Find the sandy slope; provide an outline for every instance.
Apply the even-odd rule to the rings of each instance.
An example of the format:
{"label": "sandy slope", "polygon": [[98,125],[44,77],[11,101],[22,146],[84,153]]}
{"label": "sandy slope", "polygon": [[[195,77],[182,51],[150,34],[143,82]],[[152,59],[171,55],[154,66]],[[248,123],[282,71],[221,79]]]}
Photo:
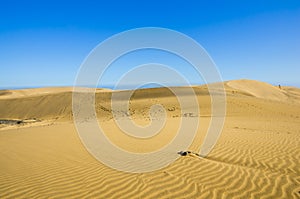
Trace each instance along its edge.
{"label": "sandy slope", "polygon": [[265,99],[274,100],[278,100],[278,101],[282,100],[286,100],[288,97],[286,91],[283,90],[278,87],[276,87],[267,83],[255,81],[256,80],[235,80],[227,83],[227,85],[235,89],[246,92],[256,97]]}
{"label": "sandy slope", "polygon": [[[120,172],[107,167],[93,158],[82,145],[72,122],[71,102],[72,98],[71,88],[12,91],[0,91],[0,119],[25,121],[18,124],[0,124],[0,198],[300,198],[300,90],[295,88],[287,87],[280,89],[265,83],[249,80],[239,80],[225,83],[227,95],[227,118],[220,140],[212,152],[205,159],[194,156],[179,157],[176,161],[167,167],[150,173],[136,174]],[[190,119],[199,118],[201,123],[194,141],[190,147],[191,151],[198,151],[203,140],[210,121],[210,99],[206,86],[194,87],[197,94],[201,112],[200,117],[193,117],[194,106],[181,111],[177,98],[165,88],[139,90],[135,93],[130,102],[130,109],[128,113],[132,116],[132,120],[141,125],[146,125],[150,123],[149,109],[154,104],[160,103],[165,107],[167,115],[166,125],[158,137],[141,143],[124,136],[112,118],[110,102],[111,91],[99,90],[96,95],[96,108],[101,127],[106,131],[109,138],[120,147],[133,152],[148,152],[161,147],[169,141],[178,127],[178,121],[183,117]],[[126,119],[121,112],[116,115],[119,120]],[[153,116],[158,119],[161,117],[160,113]],[[118,91],[121,99],[124,93]],[[185,96],[188,101],[190,96]]]}

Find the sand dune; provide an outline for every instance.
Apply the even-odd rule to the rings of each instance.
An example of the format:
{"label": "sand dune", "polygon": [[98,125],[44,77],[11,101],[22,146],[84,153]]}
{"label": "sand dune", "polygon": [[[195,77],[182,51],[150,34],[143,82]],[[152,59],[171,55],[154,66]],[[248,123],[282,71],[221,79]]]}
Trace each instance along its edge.
{"label": "sand dune", "polygon": [[[45,88],[35,88],[31,89],[13,90],[0,90],[0,99],[6,99],[21,98],[25,98],[37,96],[43,96],[56,94],[61,93],[73,92],[73,87],[47,87]],[[97,89],[97,92],[109,92],[112,90],[108,89]]]}
{"label": "sand dune", "polygon": [[[300,198],[300,89],[289,87],[278,88],[269,84],[250,80],[238,80],[225,83],[227,98],[227,115],[225,125],[221,136],[216,146],[206,158],[191,155],[180,157],[169,166],[153,172],[136,174],[123,172],[112,169],[99,162],[83,147],[72,120],[72,88],[48,88],[0,92],[0,120],[10,121],[15,120],[25,122],[0,124],[0,198]],[[122,109],[115,114],[118,120],[124,120],[126,114],[130,115],[132,120],[140,125],[148,125],[151,119],[150,110],[152,105],[159,103],[166,109],[166,124],[160,135],[142,143],[123,135],[113,119],[113,112],[110,102],[113,91],[121,101],[128,91],[98,90],[96,94],[96,110],[99,123],[113,142],[123,149],[134,152],[148,152],[163,146],[174,134],[179,125],[178,121],[182,118],[200,120],[200,125],[195,138],[188,150],[199,151],[211,120],[210,97],[206,86],[194,86],[199,103],[200,115],[193,115],[195,107],[188,107],[182,110],[176,97],[166,88],[144,89],[136,91],[130,101],[130,108],[125,114]],[[176,88],[181,91],[181,95],[187,100],[191,97],[185,94],[185,88]],[[161,113],[156,113],[151,118],[161,119]],[[125,166],[130,166],[131,162],[124,162]],[[171,156],[178,151],[170,151]]]}
{"label": "sand dune", "polygon": [[253,80],[233,80],[235,81],[230,81],[226,84],[229,86],[240,91],[246,92],[256,97],[265,99],[276,100],[285,100],[288,98],[286,92],[278,87],[276,87],[267,83]]}

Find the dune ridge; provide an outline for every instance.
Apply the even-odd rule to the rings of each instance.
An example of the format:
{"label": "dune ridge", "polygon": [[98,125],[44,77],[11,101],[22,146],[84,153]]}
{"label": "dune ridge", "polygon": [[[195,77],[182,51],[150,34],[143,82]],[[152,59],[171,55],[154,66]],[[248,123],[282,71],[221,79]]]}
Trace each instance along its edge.
{"label": "dune ridge", "polygon": [[227,82],[228,86],[238,90],[246,92],[256,97],[266,99],[274,100],[283,101],[288,99],[287,92],[278,87],[276,87],[267,83],[253,80],[248,80],[244,79],[242,80],[235,80]]}

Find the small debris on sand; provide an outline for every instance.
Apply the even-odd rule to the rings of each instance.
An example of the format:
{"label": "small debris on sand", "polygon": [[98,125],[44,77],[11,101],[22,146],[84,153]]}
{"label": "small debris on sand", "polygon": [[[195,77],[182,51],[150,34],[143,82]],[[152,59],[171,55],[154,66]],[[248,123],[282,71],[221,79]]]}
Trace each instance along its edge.
{"label": "small debris on sand", "polygon": [[188,156],[186,155],[192,154],[200,157],[201,156],[197,153],[189,151],[180,151],[176,153],[182,156]]}
{"label": "small debris on sand", "polygon": [[180,156],[185,156],[191,153],[190,151],[179,151],[178,154],[182,155]]}

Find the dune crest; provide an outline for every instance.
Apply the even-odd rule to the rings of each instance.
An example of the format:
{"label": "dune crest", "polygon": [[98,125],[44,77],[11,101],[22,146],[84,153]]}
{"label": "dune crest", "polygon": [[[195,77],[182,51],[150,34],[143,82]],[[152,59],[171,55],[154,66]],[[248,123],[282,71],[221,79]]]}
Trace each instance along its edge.
{"label": "dune crest", "polygon": [[284,92],[284,90],[267,83],[253,80],[249,80],[244,79],[240,80],[235,80],[227,82],[226,84],[230,87],[234,89],[248,93],[258,98],[261,98],[271,100],[282,101],[288,99],[288,97],[285,90]]}

